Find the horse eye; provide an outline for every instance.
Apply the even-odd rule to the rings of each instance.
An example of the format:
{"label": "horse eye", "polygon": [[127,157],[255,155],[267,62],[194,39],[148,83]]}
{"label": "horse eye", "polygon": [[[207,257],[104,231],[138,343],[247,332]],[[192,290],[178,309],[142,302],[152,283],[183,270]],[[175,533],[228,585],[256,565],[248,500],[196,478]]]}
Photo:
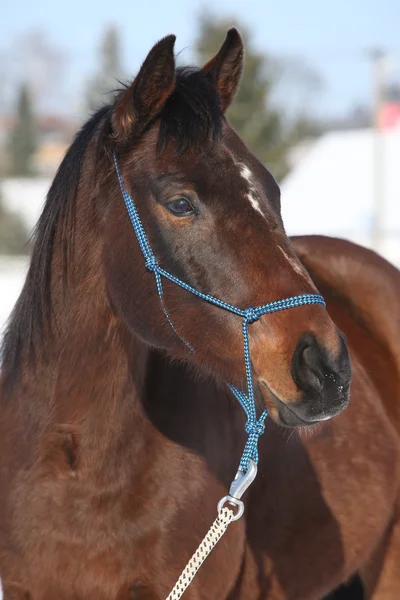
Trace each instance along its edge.
{"label": "horse eye", "polygon": [[178,198],[178,199],[171,201],[166,204],[166,208],[175,216],[181,217],[184,216],[189,216],[194,214],[194,210],[190,202],[185,198]]}

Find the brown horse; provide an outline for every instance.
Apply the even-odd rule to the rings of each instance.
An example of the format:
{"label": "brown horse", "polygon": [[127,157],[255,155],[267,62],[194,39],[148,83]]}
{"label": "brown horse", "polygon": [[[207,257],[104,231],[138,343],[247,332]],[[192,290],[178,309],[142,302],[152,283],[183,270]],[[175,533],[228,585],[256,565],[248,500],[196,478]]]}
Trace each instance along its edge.
{"label": "brown horse", "polygon": [[[298,294],[323,292],[328,306],[304,306],[265,316],[250,326],[250,348],[258,408],[267,407],[270,415],[260,445],[259,475],[247,494],[245,518],[233,523],[184,595],[189,600],[317,600],[360,572],[368,596],[378,600],[395,600],[400,592],[399,456],[400,394],[400,274],[375,254],[341,241],[322,238],[287,239],[281,219],[279,189],[270,173],[259,163],[228,124],[224,114],[236,91],[242,68],[243,48],[239,33],[231,29],[219,53],[200,70],[175,68],[172,35],[160,41],[150,52],[133,84],[121,92],[113,106],[101,109],[79,132],[56,176],[40,220],[28,276],[4,339],[0,396],[0,571],[6,600],[164,600],[216,515],[216,506],[234,476],[245,440],[244,415],[223,381],[245,387],[241,319],[195,297],[167,280],[164,284],[164,302],[179,333],[196,349],[191,353],[169,325],[161,308],[153,273],[147,271],[121,197],[113,159],[117,154],[124,185],[136,202],[147,234],[160,263],[187,283],[243,309]],[[348,402],[350,367],[346,343],[337,326],[346,333],[352,364],[351,403],[336,419]]]}

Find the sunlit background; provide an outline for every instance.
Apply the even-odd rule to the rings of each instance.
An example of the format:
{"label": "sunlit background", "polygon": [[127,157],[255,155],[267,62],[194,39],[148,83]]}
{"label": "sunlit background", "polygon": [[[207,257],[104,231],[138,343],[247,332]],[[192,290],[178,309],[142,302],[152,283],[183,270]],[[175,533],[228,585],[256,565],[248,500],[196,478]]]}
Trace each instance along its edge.
{"label": "sunlit background", "polygon": [[21,288],[29,259],[29,236],[40,213],[49,185],[75,132],[92,111],[110,99],[119,82],[129,82],[154,42],[170,32],[177,35],[178,62],[202,65],[221,44],[228,26],[237,25],[246,40],[246,66],[241,89],[229,113],[232,124],[281,184],[284,221],[289,234],[319,233],[348,238],[375,249],[400,267],[400,0],[341,0],[322,2],[318,0],[253,0],[224,0],[199,2],[191,0],[150,1],[120,0],[72,0],[62,3],[24,0],[3,6],[0,27],[0,326],[2,328]]}

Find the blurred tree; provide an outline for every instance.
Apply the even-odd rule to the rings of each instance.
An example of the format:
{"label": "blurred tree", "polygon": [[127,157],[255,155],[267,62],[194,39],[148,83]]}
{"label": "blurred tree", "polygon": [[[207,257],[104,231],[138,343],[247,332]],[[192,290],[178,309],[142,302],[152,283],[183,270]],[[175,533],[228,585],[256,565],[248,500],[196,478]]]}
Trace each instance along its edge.
{"label": "blurred tree", "polygon": [[37,29],[30,29],[13,38],[9,46],[3,48],[0,55],[1,103],[7,112],[13,108],[15,90],[23,83],[28,84],[34,106],[38,113],[43,113],[64,110],[68,108],[67,95],[64,85],[66,68],[68,60],[63,50],[59,48],[57,44],[52,41],[49,35],[45,30]]}
{"label": "blurred tree", "polygon": [[118,29],[112,25],[105,32],[100,48],[100,69],[88,83],[86,93],[86,111],[91,113],[105,104],[112,102],[114,96],[115,90],[118,86],[119,82],[123,80],[124,76],[121,64],[120,51],[120,42]]}
{"label": "blurred tree", "polygon": [[22,84],[19,89],[17,101],[15,125],[11,131],[9,142],[10,175],[24,177],[32,175],[32,156],[36,148],[36,131],[29,88],[26,84]]}
{"label": "blurred tree", "polygon": [[[278,181],[285,176],[289,168],[288,153],[291,148],[305,137],[318,133],[318,127],[304,111],[304,107],[298,114],[291,115],[282,108],[286,99],[279,99],[279,89],[286,72],[290,74],[292,87],[297,90],[318,86],[318,79],[302,65],[294,69],[295,62],[287,60],[283,60],[257,52],[252,43],[250,33],[242,26],[237,26],[244,40],[246,50],[244,71],[238,93],[227,113],[230,123],[244,140],[252,151],[271,171]],[[196,45],[196,53],[199,64],[204,64],[217,52],[226,34],[227,29],[232,26],[232,20],[218,20],[215,16],[207,15],[200,18],[198,39]],[[297,75],[293,80],[293,70]]]}
{"label": "blurred tree", "polygon": [[26,254],[29,249],[28,239],[29,237],[27,230],[21,217],[17,214],[7,210],[4,206],[0,192],[0,254],[11,254],[15,255],[20,254]]}

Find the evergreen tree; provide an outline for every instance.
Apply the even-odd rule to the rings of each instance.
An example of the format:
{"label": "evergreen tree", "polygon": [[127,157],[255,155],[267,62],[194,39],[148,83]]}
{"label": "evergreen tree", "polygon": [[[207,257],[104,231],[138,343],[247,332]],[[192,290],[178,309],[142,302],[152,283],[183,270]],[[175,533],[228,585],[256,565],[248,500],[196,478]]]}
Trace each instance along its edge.
{"label": "evergreen tree", "polygon": [[[237,26],[245,42],[245,64],[240,87],[232,104],[227,111],[227,116],[232,126],[244,140],[253,153],[269,168],[278,181],[284,177],[288,170],[287,156],[290,148],[309,133],[313,133],[314,128],[311,122],[303,116],[291,121],[287,117],[283,109],[279,108],[273,100],[284,67],[278,59],[258,53],[253,45],[248,31],[241,26]],[[201,18],[196,48],[198,64],[204,64],[217,52],[226,34],[227,29],[232,26],[232,20],[219,20],[209,15]]]}
{"label": "evergreen tree", "polygon": [[92,113],[100,107],[112,101],[115,93],[115,89],[119,87],[119,82],[123,81],[124,77],[121,65],[119,32],[114,26],[110,26],[105,32],[100,48],[100,67],[98,71],[88,83],[86,94],[86,109],[88,113]]}
{"label": "evergreen tree", "polygon": [[17,214],[5,209],[1,196],[0,197],[0,255],[21,254],[25,254],[29,250],[28,243],[29,236],[22,218]]}
{"label": "evergreen tree", "polygon": [[33,174],[32,161],[32,157],[36,148],[36,129],[29,89],[26,84],[22,84],[19,89],[16,111],[16,117],[15,124],[11,132],[9,144],[10,174],[14,176],[23,177],[29,176]]}

